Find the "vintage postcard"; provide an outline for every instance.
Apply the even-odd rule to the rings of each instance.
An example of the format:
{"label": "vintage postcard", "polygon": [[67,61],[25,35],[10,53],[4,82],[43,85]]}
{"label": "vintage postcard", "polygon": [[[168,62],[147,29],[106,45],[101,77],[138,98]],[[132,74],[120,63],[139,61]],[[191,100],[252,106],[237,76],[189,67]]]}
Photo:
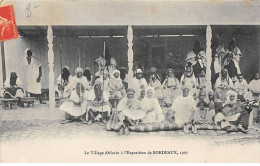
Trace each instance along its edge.
{"label": "vintage postcard", "polygon": [[85,0],[1,0],[0,7],[0,163],[91,163],[159,163],[200,162],[204,163],[221,162],[260,163],[260,157],[260,9],[260,0],[221,1],[191,0],[181,1],[159,0],[144,1],[122,0],[101,0],[97,1]]}

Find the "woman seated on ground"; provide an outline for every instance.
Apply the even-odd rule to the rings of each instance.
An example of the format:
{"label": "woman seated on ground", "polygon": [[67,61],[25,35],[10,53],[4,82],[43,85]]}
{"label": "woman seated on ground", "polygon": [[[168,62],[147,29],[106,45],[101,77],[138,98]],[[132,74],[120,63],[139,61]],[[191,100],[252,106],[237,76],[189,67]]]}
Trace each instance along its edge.
{"label": "woman seated on ground", "polygon": [[142,90],[141,91],[139,97],[138,95],[138,100],[141,101],[144,99],[145,95],[145,89],[144,89]]}
{"label": "woman seated on ground", "polygon": [[63,124],[71,122],[78,119],[82,121],[82,123],[86,124],[87,122],[85,118],[86,111],[85,107],[86,108],[83,103],[83,98],[84,94],[86,91],[82,84],[79,82],[77,82],[75,88],[71,93],[70,96],[69,100],[64,102],[60,107],[60,111],[61,110],[65,112],[65,121],[64,119],[61,123]]}
{"label": "woman seated on ground", "polygon": [[64,93],[64,90],[67,85],[69,85],[72,80],[73,77],[72,76],[70,73],[69,68],[66,66],[64,66],[62,70],[62,74],[57,78],[56,83],[57,84],[56,87],[56,92],[57,92],[59,97],[68,97],[69,94],[68,93]]}
{"label": "woman seated on ground", "polygon": [[234,91],[228,91],[226,95],[227,95],[226,101],[223,103],[218,103],[217,109],[222,110],[216,114],[215,119],[215,123],[219,125],[223,128],[228,128],[227,131],[240,131],[246,133],[248,128],[249,122],[249,116],[248,112],[244,109],[243,109],[241,104],[236,101],[237,99],[237,93]]}
{"label": "woman seated on ground", "polygon": [[151,87],[147,87],[146,90],[145,97],[141,102],[141,109],[145,111],[145,116],[142,120],[142,123],[149,123],[160,122],[164,121],[164,116],[162,112],[162,110],[159,103],[157,98],[154,97],[155,91],[154,93],[154,89]]}
{"label": "woman seated on ground", "polygon": [[195,110],[194,117],[194,123],[197,124],[213,124],[213,119],[215,115],[215,110],[209,109],[208,104],[204,101],[199,101],[197,104],[197,109]]}
{"label": "woman seated on ground", "polygon": [[174,70],[170,68],[171,69],[168,69],[166,74],[167,76],[162,85],[162,86],[164,90],[163,89],[164,100],[168,100],[170,99],[172,103],[174,101],[176,97],[180,95],[180,89],[179,80],[175,77],[174,72]]}
{"label": "woman seated on ground", "polygon": [[217,98],[221,100],[221,101],[225,101],[225,99],[227,91],[228,91],[234,88],[232,80],[229,76],[228,74],[228,70],[226,69],[222,69],[221,74],[217,79],[215,85],[215,91],[217,95]]}
{"label": "woman seated on ground", "polygon": [[185,133],[188,133],[188,123],[191,123],[193,119],[194,115],[194,112],[196,108],[196,104],[194,98],[189,94],[190,92],[190,87],[188,86],[182,86],[183,94],[175,99],[174,103],[172,105],[172,112],[174,119],[175,124],[179,127],[183,127]]}
{"label": "woman seated on ground", "polygon": [[25,97],[23,88],[24,86],[21,80],[18,76],[16,72],[11,72],[10,75],[10,77],[6,79],[6,81],[4,83],[4,89],[5,89],[3,93],[3,98],[6,99],[14,98],[18,98],[19,100],[17,104],[22,107],[23,107],[23,103],[21,102],[21,98]]}
{"label": "woman seated on ground", "polygon": [[94,87],[89,93],[86,98],[87,98],[87,112],[86,119],[88,119],[88,124],[90,125],[94,123],[95,121],[99,121],[105,123],[106,125],[108,118],[108,117],[111,111],[111,105],[109,102],[109,94],[105,91],[103,91],[102,87],[102,83],[98,81],[96,81],[94,85]]}
{"label": "woman seated on ground", "polygon": [[125,86],[124,86],[120,77],[120,71],[118,70],[114,70],[111,75],[109,81],[107,88],[107,89],[110,93],[110,96],[115,98],[119,98],[120,99],[124,97],[126,93],[125,88]]}
{"label": "woman seated on ground", "polygon": [[135,91],[131,88],[127,90],[127,95],[121,100],[120,101],[117,107],[117,109],[120,113],[118,115],[119,120],[121,125],[126,124],[120,128],[120,133],[124,132],[126,135],[128,131],[127,127],[130,126],[134,126],[139,124],[140,120],[144,118],[145,114],[145,112],[144,111],[139,108],[141,108],[140,101],[137,100],[134,95],[135,95]]}

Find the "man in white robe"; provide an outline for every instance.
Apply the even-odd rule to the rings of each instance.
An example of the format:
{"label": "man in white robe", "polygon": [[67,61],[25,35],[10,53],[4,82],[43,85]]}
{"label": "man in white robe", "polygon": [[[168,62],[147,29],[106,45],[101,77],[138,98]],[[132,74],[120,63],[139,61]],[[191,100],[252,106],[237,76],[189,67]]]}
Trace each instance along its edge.
{"label": "man in white robe", "polygon": [[129,82],[129,87],[133,88],[135,90],[136,94],[140,94],[141,90],[143,90],[148,86],[147,82],[145,78],[143,78],[143,73],[141,69],[137,69],[136,75],[132,80],[132,82]]}
{"label": "man in white robe", "polygon": [[23,66],[23,70],[25,75],[24,79],[26,92],[30,94],[30,96],[39,98],[41,104],[46,104],[46,103],[42,101],[41,92],[41,85],[42,69],[42,65],[38,59],[34,56],[33,57],[33,53],[31,49],[27,48],[25,51],[25,57]]}

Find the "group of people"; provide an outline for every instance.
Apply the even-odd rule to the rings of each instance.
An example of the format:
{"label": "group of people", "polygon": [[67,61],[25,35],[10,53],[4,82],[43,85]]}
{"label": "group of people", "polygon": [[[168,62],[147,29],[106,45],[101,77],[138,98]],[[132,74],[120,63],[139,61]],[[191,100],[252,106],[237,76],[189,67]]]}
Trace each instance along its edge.
{"label": "group of people", "polygon": [[[115,59],[110,56],[106,57],[100,56],[95,62],[99,65],[99,69],[93,77],[88,66],[84,70],[78,67],[75,71],[76,75],[72,77],[68,68],[64,66],[62,75],[57,79],[57,90],[59,95],[70,98],[60,106],[61,110],[65,111],[65,120],[61,123],[67,123],[77,119],[89,125],[99,121],[106,123],[110,120],[109,124],[116,122],[119,127],[120,133],[129,133],[129,126],[144,124],[165,122],[172,123],[183,129],[187,133],[191,127],[193,132],[197,132],[196,125],[200,124],[218,125],[230,131],[236,131],[247,132],[249,121],[249,115],[250,111],[246,110],[243,102],[250,100],[259,100],[260,88],[260,82],[259,73],[256,73],[255,77],[248,85],[241,73],[236,56],[240,57],[241,53],[237,47],[234,47],[234,40],[232,39],[229,47],[222,56],[215,59],[222,63],[218,65],[214,60],[212,64],[214,71],[211,78],[212,89],[208,89],[208,83],[206,77],[206,59],[204,50],[200,47],[200,43],[196,40],[194,48],[188,54],[186,60],[185,71],[179,80],[175,75],[175,71],[171,68],[167,70],[165,79],[161,80],[156,68],[152,67],[150,70],[150,75],[148,79],[144,79],[144,74],[141,68],[136,70],[133,78],[129,78],[125,73],[125,68],[117,70]],[[110,99],[119,99],[118,105],[113,109],[110,103]],[[219,73],[214,68],[218,69],[217,64],[221,69]],[[117,114],[112,114],[112,109],[117,111]],[[224,50],[217,47],[216,50]],[[214,54],[213,57],[218,56]],[[215,52],[219,56],[221,55]]]}
{"label": "group of people", "polygon": [[[239,66],[239,59],[242,55],[238,47],[235,47],[235,40],[231,39],[227,49],[220,45],[218,37],[213,37],[212,46],[211,80],[207,81],[206,74],[207,62],[205,52],[198,41],[195,41],[194,47],[187,55],[184,72],[179,81],[173,68],[166,69],[166,77],[163,81],[155,67],[151,67],[148,79],[144,78],[143,69],[137,68],[133,78],[129,78],[125,68],[117,69],[116,60],[109,53],[106,48],[104,55],[95,60],[95,64],[98,65],[98,70],[93,77],[89,67],[81,68],[76,68],[74,77],[68,66],[63,66],[61,75],[56,79],[56,95],[66,100],[60,105],[59,109],[65,112],[65,119],[61,123],[63,124],[78,120],[90,125],[98,121],[111,125],[116,122],[119,127],[120,134],[129,133],[129,126],[164,122],[173,123],[184,130],[187,134],[191,126],[193,132],[196,132],[196,125],[201,124],[218,125],[230,131],[236,130],[238,131],[247,132],[249,121],[249,111],[245,109],[243,102],[251,100],[259,101],[260,87],[260,74],[256,73],[254,79],[248,84],[241,73]],[[28,49],[25,52],[25,64],[27,77],[25,90],[33,96],[40,94],[42,73],[41,64],[32,54],[32,50]],[[12,72],[10,78],[6,80],[4,96],[11,98],[21,98],[25,95],[23,89],[23,83],[16,73]],[[112,108],[110,100],[118,100],[118,104]],[[256,111],[255,116],[259,119],[259,111]],[[112,110],[118,112],[113,115]]]}
{"label": "group of people", "polygon": [[20,75],[16,72],[11,72],[9,76],[5,81],[4,84],[4,89],[2,92],[1,96],[5,99],[17,98],[19,99],[18,104],[19,106],[24,107],[24,103],[21,102],[21,98],[27,97],[29,96],[38,98],[40,102],[40,104],[46,104],[41,96],[41,91],[42,71],[42,65],[38,59],[33,55],[33,51],[31,49],[27,48],[25,51],[24,55],[24,59],[21,64],[22,68],[22,72],[20,74],[22,75]]}

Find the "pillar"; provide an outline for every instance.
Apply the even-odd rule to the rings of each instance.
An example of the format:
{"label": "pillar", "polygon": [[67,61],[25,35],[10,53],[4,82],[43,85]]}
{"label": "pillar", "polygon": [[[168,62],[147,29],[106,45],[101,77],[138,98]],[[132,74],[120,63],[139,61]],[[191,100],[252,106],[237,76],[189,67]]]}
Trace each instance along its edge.
{"label": "pillar", "polygon": [[53,41],[53,34],[52,27],[50,26],[48,26],[47,34],[48,46],[49,50],[48,51],[48,58],[49,74],[49,108],[53,110],[55,109],[55,92],[54,75],[54,60],[53,43],[52,45]]}
{"label": "pillar", "polygon": [[211,60],[212,56],[211,44],[212,36],[212,30],[210,25],[207,25],[206,32],[206,58],[207,62],[206,73],[206,78],[207,82],[206,86],[207,84],[206,90],[208,91],[212,89],[211,82],[211,68],[210,70],[212,59]]}
{"label": "pillar", "polygon": [[133,79],[133,32],[132,25],[131,27],[129,24],[127,33],[128,47],[128,55],[127,53],[128,57],[128,87],[131,87],[131,83]]}

